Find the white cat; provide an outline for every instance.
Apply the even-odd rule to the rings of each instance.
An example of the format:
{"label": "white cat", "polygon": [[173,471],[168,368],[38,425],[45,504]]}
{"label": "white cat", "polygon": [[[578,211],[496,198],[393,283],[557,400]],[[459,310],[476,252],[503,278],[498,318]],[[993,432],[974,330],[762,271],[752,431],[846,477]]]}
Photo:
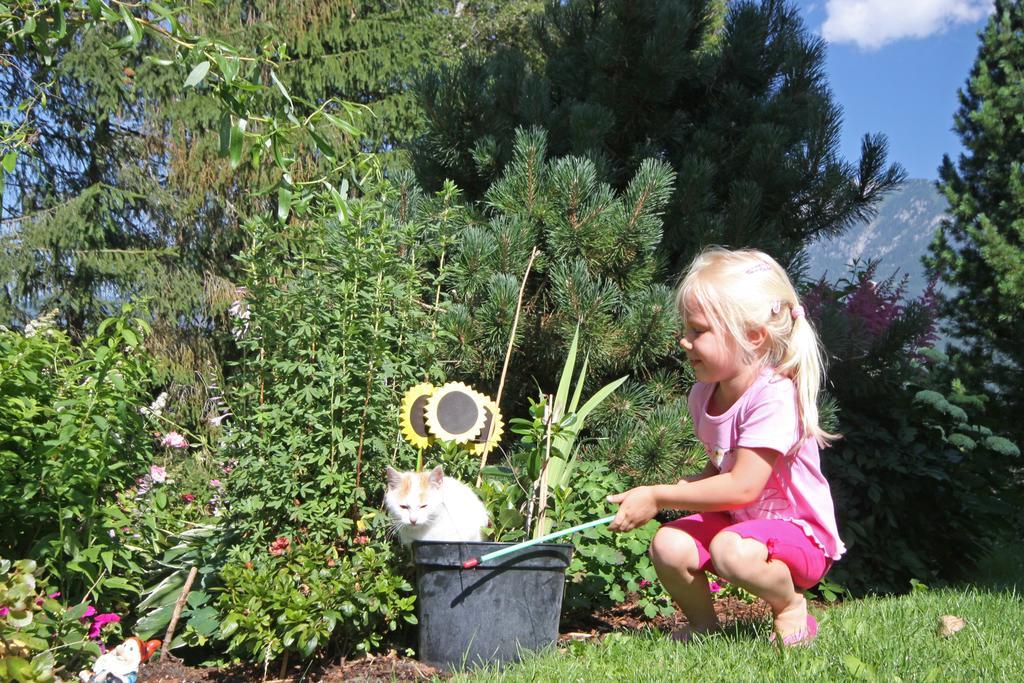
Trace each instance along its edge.
{"label": "white cat", "polygon": [[389,466],[387,470],[388,487],[385,496],[385,504],[402,543],[409,546],[413,541],[445,541],[450,542],[481,541],[481,528],[489,525],[488,515],[482,502],[470,488],[456,479],[445,477],[441,465],[428,472],[400,472]]}

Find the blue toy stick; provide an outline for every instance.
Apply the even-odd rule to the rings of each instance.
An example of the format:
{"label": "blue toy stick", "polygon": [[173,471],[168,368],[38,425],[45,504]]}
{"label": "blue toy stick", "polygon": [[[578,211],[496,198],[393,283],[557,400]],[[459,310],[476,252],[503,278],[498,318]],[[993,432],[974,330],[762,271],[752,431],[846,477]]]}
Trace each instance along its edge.
{"label": "blue toy stick", "polygon": [[616,515],[611,515],[600,519],[588,522],[556,532],[551,533],[533,540],[525,541],[484,555],[478,558],[474,557],[468,559],[461,564],[464,569],[474,568],[481,563],[507,555],[535,545],[539,544],[596,526],[609,523],[614,519]]}

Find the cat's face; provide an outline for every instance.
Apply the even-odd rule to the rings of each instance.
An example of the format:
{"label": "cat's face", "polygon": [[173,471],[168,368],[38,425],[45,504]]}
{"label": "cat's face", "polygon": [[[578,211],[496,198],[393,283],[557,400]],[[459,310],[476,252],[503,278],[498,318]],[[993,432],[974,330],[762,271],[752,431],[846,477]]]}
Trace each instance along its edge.
{"label": "cat's face", "polygon": [[388,487],[385,496],[385,504],[393,520],[400,526],[415,526],[429,524],[438,511],[442,500],[441,489],[443,482],[443,472],[440,466],[429,472],[400,472],[388,466],[387,471]]}

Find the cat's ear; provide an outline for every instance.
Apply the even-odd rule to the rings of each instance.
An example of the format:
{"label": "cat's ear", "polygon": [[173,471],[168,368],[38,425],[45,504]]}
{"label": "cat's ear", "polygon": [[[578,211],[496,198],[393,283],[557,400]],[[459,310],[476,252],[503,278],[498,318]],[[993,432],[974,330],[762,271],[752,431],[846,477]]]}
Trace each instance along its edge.
{"label": "cat's ear", "polygon": [[386,476],[389,488],[397,488],[401,483],[402,478],[401,473],[396,470],[391,466],[387,466],[386,471]]}
{"label": "cat's ear", "polygon": [[430,472],[428,479],[430,485],[435,488],[441,488],[443,484],[443,480],[444,476],[442,466],[439,465]]}

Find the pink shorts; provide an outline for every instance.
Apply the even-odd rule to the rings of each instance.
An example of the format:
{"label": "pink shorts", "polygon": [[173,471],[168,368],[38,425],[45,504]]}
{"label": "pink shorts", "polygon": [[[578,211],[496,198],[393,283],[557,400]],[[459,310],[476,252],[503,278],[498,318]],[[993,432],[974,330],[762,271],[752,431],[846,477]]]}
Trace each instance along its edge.
{"label": "pink shorts", "polygon": [[742,537],[757,540],[767,547],[769,560],[776,559],[782,561],[790,570],[795,587],[803,591],[816,585],[827,572],[831,565],[823,550],[810,539],[801,527],[791,521],[775,519],[759,519],[734,523],[731,516],[724,512],[706,512],[691,515],[668,523],[663,526],[680,529],[693,538],[698,550],[701,569],[715,571],[708,549],[713,538],[723,531],[730,531]]}

